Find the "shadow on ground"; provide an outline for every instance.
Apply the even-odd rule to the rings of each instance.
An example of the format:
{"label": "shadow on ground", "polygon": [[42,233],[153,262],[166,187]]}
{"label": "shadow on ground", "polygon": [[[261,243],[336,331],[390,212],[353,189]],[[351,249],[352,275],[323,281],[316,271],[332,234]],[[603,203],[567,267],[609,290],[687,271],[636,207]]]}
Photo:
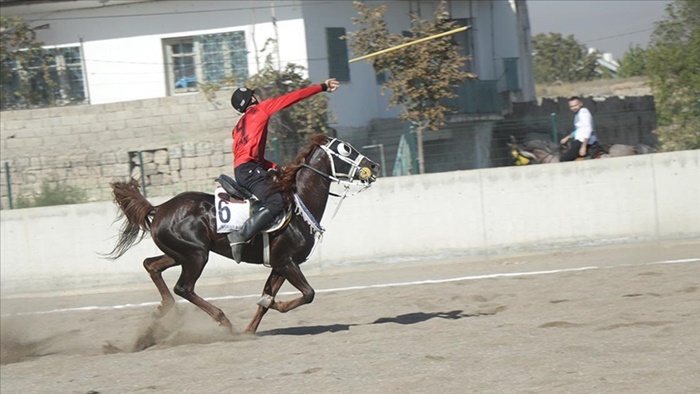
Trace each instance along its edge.
{"label": "shadow on ground", "polygon": [[[453,310],[455,311],[429,313],[419,312],[400,315],[393,317],[386,317],[380,318],[369,324],[378,324],[393,323],[407,325],[421,323],[435,318],[451,320],[455,320],[465,318],[493,315],[495,313],[477,313],[467,314],[460,310]],[[314,335],[344,331],[348,331],[352,326],[360,326],[363,324],[334,324],[323,326],[303,326],[282,328],[258,332],[257,336],[288,335],[300,336],[307,335]]]}

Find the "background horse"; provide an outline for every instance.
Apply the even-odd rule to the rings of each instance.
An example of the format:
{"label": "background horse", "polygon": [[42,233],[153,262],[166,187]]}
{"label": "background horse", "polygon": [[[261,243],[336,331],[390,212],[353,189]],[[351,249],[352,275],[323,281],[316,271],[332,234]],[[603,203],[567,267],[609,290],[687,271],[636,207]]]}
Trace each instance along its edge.
{"label": "background horse", "polygon": [[[560,155],[566,150],[566,146],[547,140],[537,139],[527,140],[522,143],[517,143],[512,135],[508,144],[515,165],[555,163],[560,161]],[[633,145],[615,144],[600,145],[596,152],[590,152],[592,158],[597,159],[602,158],[627,156],[631,155],[653,153],[655,149],[643,144]]]}
{"label": "background horse", "polygon": [[[300,151],[294,163],[283,167],[277,175],[276,188],[282,192],[288,205],[297,204],[297,213],[305,210],[304,214],[293,214],[288,224],[275,232],[269,234],[269,263],[271,271],[263,289],[263,297],[255,314],[244,332],[255,333],[265,313],[270,309],[286,312],[313,300],[315,293],[298,266],[307,259],[313,249],[326,206],[332,181],[348,185],[356,181],[367,187],[375,180],[380,167],[343,141],[316,134],[311,139],[311,143]],[[138,183],[133,179],[129,182],[111,182],[115,203],[120,209],[120,217],[125,217],[116,246],[108,255],[112,260],[118,258],[149,233],[157,247],[165,254],[145,259],[143,264],[162,297],[156,316],[161,317],[173,308],[175,301],[161,275],[164,270],[181,265],[181,273],[173,291],[203,310],[223,327],[232,330],[230,321],[221,310],[196,294],[194,288],[208,260],[210,251],[231,259],[231,250],[226,234],[217,232],[215,199],[214,195],[198,192],[184,192],[155,207],[140,193]],[[264,260],[262,236],[258,235],[243,250],[243,261],[261,265]],[[285,280],[301,292],[301,296],[290,301],[279,301],[274,298]],[[293,202],[293,192],[302,203]]]}

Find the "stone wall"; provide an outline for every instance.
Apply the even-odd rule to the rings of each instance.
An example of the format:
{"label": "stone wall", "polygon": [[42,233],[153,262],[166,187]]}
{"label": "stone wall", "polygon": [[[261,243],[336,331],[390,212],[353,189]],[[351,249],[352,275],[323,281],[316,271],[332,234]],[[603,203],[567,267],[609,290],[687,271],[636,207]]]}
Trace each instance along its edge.
{"label": "stone wall", "polygon": [[141,173],[138,152],[142,152],[144,173],[149,195],[159,195],[185,190],[208,190],[213,184],[212,179],[222,172],[232,173],[231,135],[230,130],[239,117],[228,105],[229,91],[221,91],[215,100],[209,101],[201,94],[197,94],[108,104],[2,112],[0,120],[0,147],[2,159],[1,195],[3,208],[9,207],[7,180],[9,174],[13,196],[31,194],[37,191],[43,181],[59,181],[67,185],[86,190],[90,201],[110,200],[109,182],[114,179],[124,179],[131,175],[140,178]]}
{"label": "stone wall", "polygon": [[[213,100],[207,100],[203,93],[108,104],[2,112],[0,121],[0,208],[9,209],[8,174],[13,198],[35,194],[44,181],[57,181],[86,191],[90,202],[111,200],[109,182],[115,179],[126,180],[130,175],[140,180],[142,167],[148,196],[170,196],[186,190],[211,191],[213,179],[222,173],[232,174],[231,129],[240,117],[229,106],[230,90],[221,90]],[[551,135],[551,113],[557,114],[556,123],[560,134],[570,130],[572,117],[565,97],[536,103],[515,105],[513,114],[500,122],[484,124],[469,122],[453,123],[436,133],[425,132],[425,156],[427,173],[510,165],[512,161],[506,143],[511,135],[521,136],[539,132],[546,138]],[[597,99],[586,97],[584,101],[593,114],[598,134],[603,143],[655,144],[656,117],[653,96]],[[399,142],[405,129],[401,121],[393,120],[376,120],[365,130],[339,128],[338,136],[361,149],[366,145],[373,145],[366,153],[376,161],[380,158],[379,145],[384,153],[385,172],[391,175]]]}

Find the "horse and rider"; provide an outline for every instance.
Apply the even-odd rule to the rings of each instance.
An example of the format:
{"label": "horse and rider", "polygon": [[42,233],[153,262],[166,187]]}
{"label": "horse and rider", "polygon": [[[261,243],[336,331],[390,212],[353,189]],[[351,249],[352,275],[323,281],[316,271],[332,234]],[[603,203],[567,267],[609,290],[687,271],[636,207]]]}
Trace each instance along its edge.
{"label": "horse and rider", "polygon": [[[242,114],[233,130],[234,180],[222,174],[218,180],[231,195],[231,199],[244,198],[252,199],[250,216],[239,230],[227,234],[217,232],[217,208],[214,195],[200,192],[184,192],[157,206],[153,206],[141,193],[137,180],[110,183],[116,203],[124,220],[116,246],[107,256],[118,259],[148,234],[163,254],[145,259],[143,264],[161,295],[158,316],[164,316],[174,307],[175,301],[162,276],[163,270],[179,265],[182,271],[173,291],[204,311],[223,327],[232,329],[231,323],[222,311],[195,293],[195,284],[208,261],[210,252],[252,264],[267,264],[271,269],[255,314],[244,332],[255,333],[265,313],[270,309],[285,312],[313,301],[314,291],[299,267],[310,255],[322,229],[320,225],[330,193],[331,184],[341,184],[347,189],[354,185],[367,188],[376,180],[380,166],[363,155],[346,142],[321,134],[312,136],[308,145],[301,149],[293,162],[281,167],[265,158],[264,153],[269,119],[274,113],[321,92],[334,92],[340,84],[333,77],[320,84],[308,87],[274,98],[260,100],[254,89],[238,88],[231,97],[232,107]],[[282,301],[275,298],[285,280],[300,291],[302,296],[288,301]],[[281,215],[286,218],[280,226],[269,229]]]}
{"label": "horse and rider", "polygon": [[261,205],[255,209],[240,231],[229,233],[228,237],[231,245],[233,258],[236,262],[241,262],[241,256],[244,245],[249,242],[252,237],[268,226],[283,212],[284,206],[282,195],[273,190],[273,185],[267,172],[277,168],[277,164],[268,160],[264,156],[268,132],[268,123],[272,115],[302,100],[324,91],[333,92],[339,88],[339,82],[332,77],[321,84],[297,90],[278,97],[260,101],[254,89],[240,88],[236,89],[232,95],[231,100],[232,107],[242,115],[232,132],[233,141],[234,169],[235,180],[238,184],[251,191],[259,200]]}
{"label": "horse and rider", "polygon": [[591,112],[585,107],[581,98],[577,96],[571,96],[568,101],[569,109],[575,114],[573,122],[574,130],[559,141],[559,145],[553,142],[542,140],[530,140],[520,144],[516,143],[515,139],[512,135],[509,145],[515,165],[522,165],[561,162],[624,156],[654,152],[652,148],[645,145],[630,146],[621,144],[603,145],[599,143]]}

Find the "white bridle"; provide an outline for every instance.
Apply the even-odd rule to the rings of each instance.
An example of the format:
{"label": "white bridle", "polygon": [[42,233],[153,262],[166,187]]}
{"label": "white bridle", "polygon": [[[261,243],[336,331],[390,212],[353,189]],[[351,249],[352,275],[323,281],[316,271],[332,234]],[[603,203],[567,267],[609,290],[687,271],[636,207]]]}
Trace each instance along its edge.
{"label": "white bridle", "polygon": [[[350,186],[355,185],[355,175],[359,172],[358,178],[364,185],[360,191],[369,187],[374,180],[374,176],[371,169],[367,167],[363,167],[359,164],[367,157],[357,151],[357,157],[353,160],[346,155],[341,154],[330,148],[335,141],[339,141],[336,137],[325,144],[320,146],[328,156],[331,166],[331,174],[327,174],[306,164],[302,166],[310,169],[332,181],[342,185],[346,187],[346,189]],[[336,158],[350,165],[350,169],[348,173],[342,173],[337,170],[335,164],[335,158]],[[349,156],[350,151],[342,140],[339,146],[345,147]]]}
{"label": "white bridle", "polygon": [[[331,166],[331,174],[327,174],[304,163],[302,167],[307,168],[326,178],[343,186],[345,188],[341,196],[330,192],[330,194],[341,198],[333,215],[334,218],[338,211],[342,202],[346,197],[353,196],[365,190],[370,187],[375,178],[370,168],[359,165],[366,157],[357,151],[357,157],[353,160],[348,157],[351,151],[341,140],[334,138],[325,144],[320,146],[328,156]],[[335,157],[351,166],[349,173],[339,173],[335,165]],[[342,146],[347,152],[347,156],[334,151],[331,147],[335,141],[340,141],[339,148]],[[350,187],[356,185],[355,175],[359,172],[358,177],[362,187],[352,194],[348,194]]]}
{"label": "white bridle", "polygon": [[[360,166],[360,163],[367,157],[358,152],[356,159],[352,161],[348,156],[351,151],[345,143],[335,138],[320,147],[330,156],[331,168],[332,176],[336,178],[338,182],[342,182],[341,177],[345,178],[346,181],[352,183],[357,172],[360,171],[359,177],[361,182],[366,182],[372,178],[372,172],[369,168]],[[350,165],[351,168],[349,173],[339,173],[336,169],[334,157]],[[339,150],[345,149],[347,153],[346,155],[341,154],[331,149],[331,147],[335,141],[340,141]]]}

